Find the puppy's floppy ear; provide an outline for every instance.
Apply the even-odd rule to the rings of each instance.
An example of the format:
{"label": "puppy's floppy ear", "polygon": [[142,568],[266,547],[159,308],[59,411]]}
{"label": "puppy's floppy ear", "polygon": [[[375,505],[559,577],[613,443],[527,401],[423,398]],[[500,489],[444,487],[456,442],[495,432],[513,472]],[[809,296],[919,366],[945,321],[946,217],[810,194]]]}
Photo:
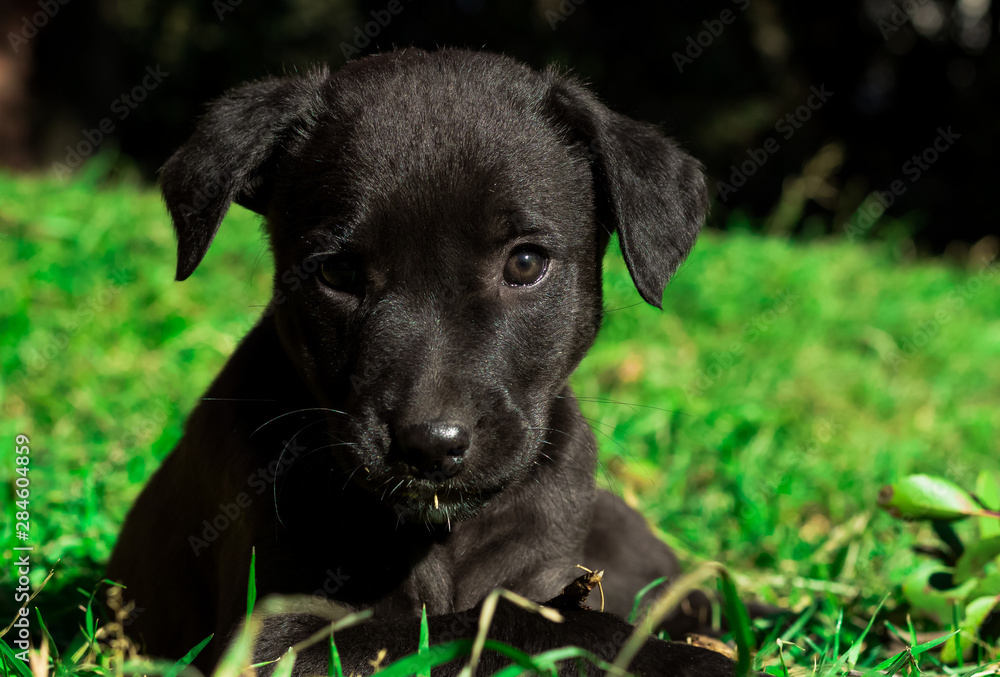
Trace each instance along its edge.
{"label": "puppy's floppy ear", "polygon": [[707,212],[708,198],[702,167],[655,127],[614,113],[576,81],[549,70],[550,86],[545,104],[556,123],[562,126],[570,141],[584,145],[593,164],[597,210],[600,223],[617,232],[627,267],[640,294],[650,304],[660,308],[666,284],[691,250]]}
{"label": "puppy's floppy ear", "polygon": [[169,159],[161,170],[161,189],[178,238],[177,280],[184,280],[196,269],[207,251],[231,203],[235,202],[260,214],[266,211],[270,196],[271,170],[281,154],[300,137],[311,117],[309,113],[316,98],[318,83],[326,77],[326,70],[319,70],[304,77],[272,78],[255,82],[233,89],[211,104],[192,135]]}

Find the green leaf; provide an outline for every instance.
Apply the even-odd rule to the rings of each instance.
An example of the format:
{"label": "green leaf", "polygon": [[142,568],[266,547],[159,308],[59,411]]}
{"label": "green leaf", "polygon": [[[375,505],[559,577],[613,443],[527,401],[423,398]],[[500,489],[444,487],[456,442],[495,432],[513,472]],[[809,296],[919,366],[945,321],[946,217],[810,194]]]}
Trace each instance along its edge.
{"label": "green leaf", "polygon": [[968,596],[973,597],[993,596],[1000,595],[1000,571],[994,571],[980,578],[974,579],[975,583],[974,587]]}
{"label": "green leaf", "polygon": [[[988,508],[995,511],[1000,510],[1000,475],[984,470],[978,474],[975,490],[976,497]],[[979,532],[981,539],[987,539],[996,536],[1000,536],[1000,520],[990,516],[985,516],[978,519]]]}
{"label": "green leaf", "polygon": [[981,540],[970,545],[956,564],[954,574],[954,580],[956,584],[961,584],[973,577],[982,574],[985,566],[1000,554],[1000,536],[996,536],[986,540]]}
{"label": "green leaf", "polygon": [[949,637],[950,641],[944,646],[941,652],[941,660],[947,663],[957,662],[959,658],[958,650],[960,646],[964,655],[971,655],[977,641],[977,636],[979,628],[997,605],[1000,601],[1000,596],[994,597],[982,597],[971,601],[965,608],[965,617],[959,625],[958,630]]}
{"label": "green leaf", "polygon": [[902,588],[904,596],[914,609],[940,623],[947,623],[951,617],[951,611],[954,604],[963,602],[976,589],[976,581],[969,581],[960,586],[946,590],[940,590],[931,585],[930,578],[935,574],[948,572],[947,568],[936,562],[924,562],[903,581]]}
{"label": "green leaf", "polygon": [[879,492],[878,504],[896,518],[909,519],[952,521],[983,513],[970,494],[950,481],[942,478],[925,475],[912,475],[892,485],[887,485]]}
{"label": "green leaf", "polygon": [[211,634],[190,650],[170,668],[170,670],[164,674],[164,677],[177,677],[184,669],[188,667],[201,652],[214,636],[214,634]]}

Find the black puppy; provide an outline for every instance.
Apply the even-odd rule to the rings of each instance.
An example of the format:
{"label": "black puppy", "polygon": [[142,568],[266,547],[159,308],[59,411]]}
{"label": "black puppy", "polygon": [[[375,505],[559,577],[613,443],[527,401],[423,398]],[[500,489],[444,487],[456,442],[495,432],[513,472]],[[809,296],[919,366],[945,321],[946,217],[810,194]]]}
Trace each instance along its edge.
{"label": "black puppy", "polygon": [[[217,637],[198,665],[211,668],[245,609],[250,549],[255,548],[258,593],[314,593],[341,609],[373,608],[376,620],[337,636],[347,671],[365,672],[381,647],[395,657],[416,649],[419,610],[426,604],[433,642],[474,635],[477,606],[497,586],[543,602],[580,574],[575,564],[606,570],[607,609],[624,616],[640,588],[657,577],[677,575],[677,561],[637,514],[594,485],[595,443],[566,382],[596,337],[602,314],[601,259],[614,231],[642,298],[659,308],[666,283],[691,248],[704,217],[707,197],[700,165],[652,127],[613,113],[575,81],[550,70],[538,73],[506,57],[461,51],[404,51],[363,59],[336,71],[265,80],[236,89],[213,104],[191,138],[163,167],[162,188],[179,240],[178,281],[190,276],[205,255],[231,201],[263,214],[276,264],[273,299],[261,322],[247,336],[187,422],[183,439],[148,484],[126,521],[108,570],[141,609],[132,628],[151,655],[178,657],[214,631]],[[560,625],[502,604],[491,634],[531,652],[574,643],[610,660],[631,628],[613,614],[579,609]],[[733,664],[716,653],[651,639],[632,666],[643,674],[731,675]],[[327,621],[307,613],[269,617],[254,656],[273,659]],[[301,675],[326,671],[326,649],[304,654],[295,668]],[[487,654],[483,667],[503,665],[498,655]]]}

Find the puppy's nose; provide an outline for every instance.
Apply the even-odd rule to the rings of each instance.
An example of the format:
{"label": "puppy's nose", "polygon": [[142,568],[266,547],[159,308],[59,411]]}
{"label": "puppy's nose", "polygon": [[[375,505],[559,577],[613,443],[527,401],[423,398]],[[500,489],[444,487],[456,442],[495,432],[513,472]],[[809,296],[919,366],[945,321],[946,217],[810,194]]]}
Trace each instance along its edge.
{"label": "puppy's nose", "polygon": [[442,421],[432,421],[402,426],[397,433],[397,440],[405,461],[434,481],[442,481],[457,473],[470,444],[470,435],[466,428],[455,423]]}

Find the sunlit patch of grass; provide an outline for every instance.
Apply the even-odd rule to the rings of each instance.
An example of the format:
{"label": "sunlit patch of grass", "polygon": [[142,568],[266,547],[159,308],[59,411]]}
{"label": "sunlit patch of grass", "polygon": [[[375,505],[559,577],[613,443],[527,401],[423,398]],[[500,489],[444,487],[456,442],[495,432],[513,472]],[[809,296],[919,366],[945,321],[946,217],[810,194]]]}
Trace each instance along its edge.
{"label": "sunlit patch of grass", "polygon": [[[664,312],[642,304],[616,251],[606,257],[606,326],[572,382],[598,439],[602,466],[597,478],[640,506],[688,563],[710,558],[725,563],[742,589],[796,611],[788,627],[753,623],[771,674],[782,659],[791,671],[831,663],[858,640],[885,594],[890,594],[881,618],[864,640],[857,665],[870,668],[889,658],[894,640],[884,621],[908,627],[897,585],[920,563],[908,548],[927,534],[927,527],[901,525],[874,509],[878,488],[911,473],[928,472],[971,487],[979,467],[995,467],[1000,426],[1000,317],[996,304],[1000,281],[995,268],[960,270],[936,261],[900,261],[888,245],[825,240],[802,244],[736,233],[706,233],[664,295]],[[57,573],[36,600],[64,662],[82,621],[78,588],[94,589],[126,511],[145,481],[179,438],[183,419],[268,301],[271,265],[256,216],[234,205],[198,273],[183,284],[174,283],[174,236],[156,191],[125,183],[105,183],[97,170],[69,182],[0,175],[0,260],[6,281],[0,289],[0,438],[26,433],[32,440],[32,585],[37,587],[54,566]],[[0,617],[14,617],[11,571],[0,570]],[[6,513],[0,529],[4,560],[11,558],[13,520]],[[938,671],[929,649],[915,657],[924,669]],[[0,462],[0,482],[12,483],[11,464]],[[917,629],[942,627],[915,616]]]}

